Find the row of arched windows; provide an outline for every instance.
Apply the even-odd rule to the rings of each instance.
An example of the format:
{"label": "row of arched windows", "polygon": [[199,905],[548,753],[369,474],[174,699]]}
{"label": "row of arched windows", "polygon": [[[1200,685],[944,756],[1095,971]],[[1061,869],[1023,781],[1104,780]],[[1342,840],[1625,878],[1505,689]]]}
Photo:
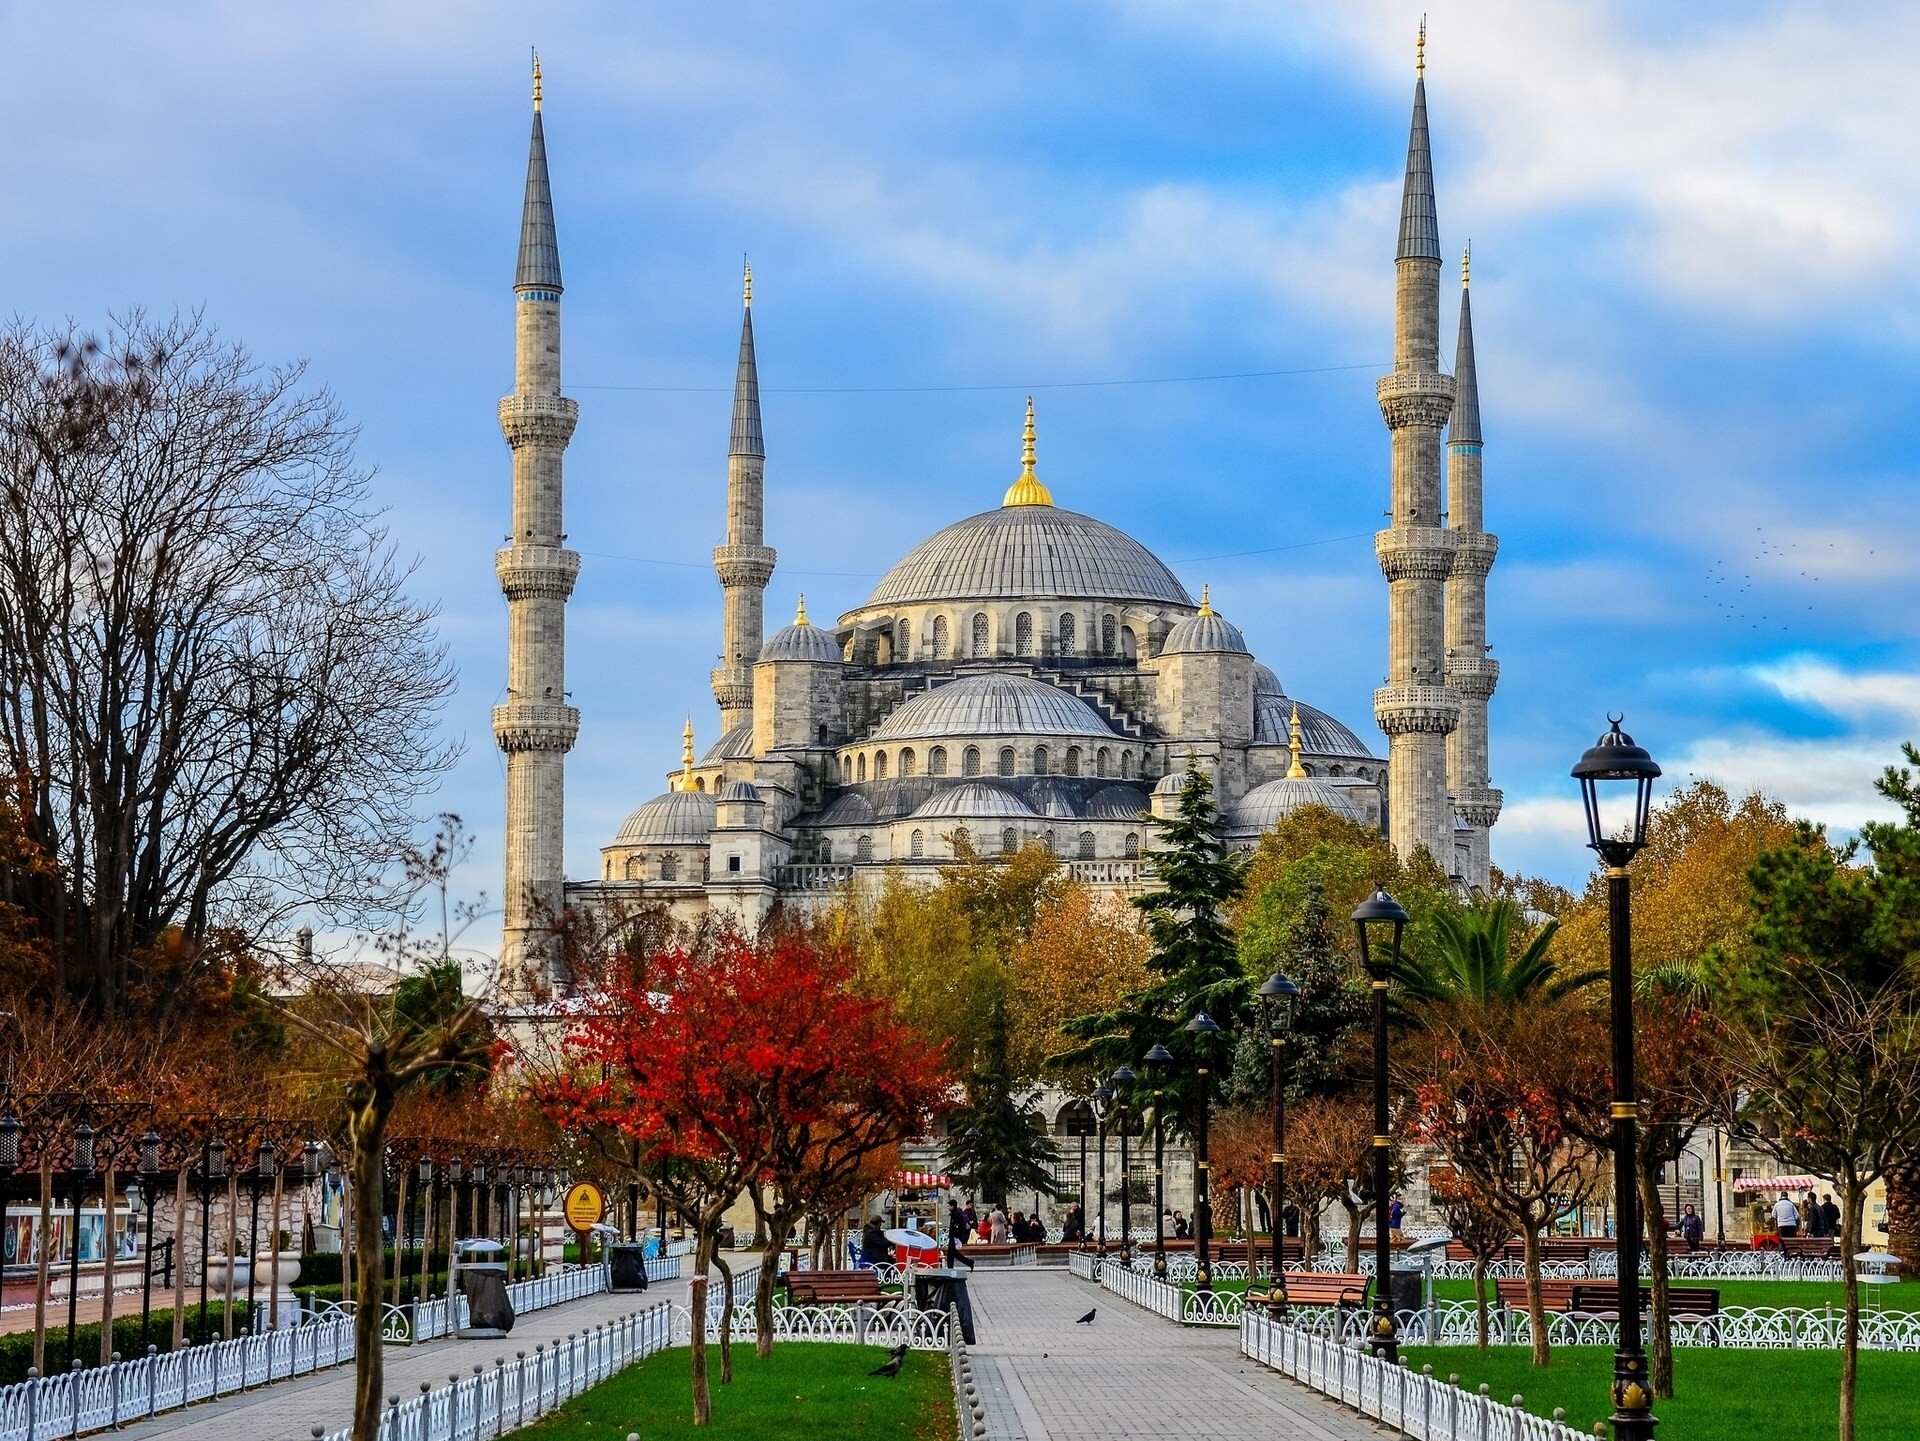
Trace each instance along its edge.
{"label": "row of arched windows", "polygon": [[[679,882],[682,878],[682,858],[677,852],[665,852],[654,858],[650,868],[648,859],[640,854],[630,854],[624,861],[623,878],[629,881],[656,879],[663,882]],[[709,874],[709,858],[706,853],[700,852],[689,858],[686,879],[705,883]],[[613,863],[610,858],[607,864],[608,879],[613,879]]]}
{"label": "row of arched windows", "polygon": [[[1074,858],[1088,862],[1097,858],[1096,835],[1091,829],[1078,832]],[[1013,855],[1019,850],[1022,841],[1016,827],[1005,827],[1001,833],[1000,848],[1001,855]],[[909,836],[909,857],[917,861],[926,857],[927,836],[924,830],[915,828]],[[871,862],[874,857],[874,843],[871,834],[857,837],[854,855],[859,862]],[[1124,839],[1124,854],[1127,859],[1137,859],[1139,854],[1139,836],[1129,832]],[[1054,831],[1048,830],[1043,838],[1049,850],[1058,851],[1058,839]],[[823,861],[831,858],[831,841],[821,840],[817,851]],[[963,826],[954,833],[954,841],[960,845],[969,844],[969,833]]]}
{"label": "row of arched windows", "polygon": [[[1133,629],[1121,626],[1116,616],[1109,614],[1100,617],[1097,651],[1093,649],[1093,636],[1088,637],[1089,654],[1135,656]],[[948,618],[942,614],[933,618],[925,645],[919,648],[920,658],[941,661],[957,657]],[[1013,617],[1013,654],[1022,657],[1033,657],[1038,651],[1036,622],[1033,613],[1024,610]],[[970,658],[988,658],[992,655],[990,617],[984,613],[975,613],[969,620],[966,655]],[[890,641],[893,662],[906,662],[916,656],[912,621],[904,618],[895,621],[890,632],[882,632]],[[1056,653],[1064,657],[1082,653],[1077,616],[1071,612],[1060,615],[1055,628]]]}
{"label": "row of arched windows", "polygon": [[[1090,771],[1086,749],[1077,745],[1068,746],[1057,757],[1050,746],[1034,746],[1029,774],[1038,775],[1060,774],[1073,777],[1089,774],[1099,778],[1135,779],[1135,756],[1130,749],[1115,750],[1104,745],[1093,749]],[[885,749],[840,758],[842,784],[888,779],[890,771],[896,764],[899,777],[919,775],[920,757],[914,747],[903,747],[892,761]],[[1002,746],[994,757],[994,773],[1007,778],[1020,774],[1018,751],[1012,746]],[[944,777],[950,773],[948,748],[935,745],[925,755],[926,775]],[[971,777],[983,775],[983,754],[980,747],[969,745],[961,752],[960,775]]]}

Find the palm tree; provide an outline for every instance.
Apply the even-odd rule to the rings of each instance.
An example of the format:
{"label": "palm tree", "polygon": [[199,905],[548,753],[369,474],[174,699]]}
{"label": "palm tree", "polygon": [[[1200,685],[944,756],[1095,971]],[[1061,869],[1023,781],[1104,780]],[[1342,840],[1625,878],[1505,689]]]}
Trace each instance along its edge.
{"label": "palm tree", "polygon": [[1604,969],[1565,974],[1547,952],[1560,924],[1550,919],[1516,955],[1513,949],[1513,930],[1522,913],[1511,900],[1498,900],[1435,913],[1432,918],[1437,941],[1436,956],[1427,960],[1404,959],[1399,976],[1402,1003],[1416,1009],[1437,1004],[1552,1001],[1606,977]]}

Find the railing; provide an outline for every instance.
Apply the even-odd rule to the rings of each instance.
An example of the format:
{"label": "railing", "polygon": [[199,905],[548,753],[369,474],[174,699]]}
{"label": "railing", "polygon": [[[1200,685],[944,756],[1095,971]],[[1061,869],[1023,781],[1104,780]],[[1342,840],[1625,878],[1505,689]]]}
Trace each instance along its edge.
{"label": "railing", "polygon": [[1431,1366],[1416,1371],[1379,1360],[1354,1343],[1331,1340],[1249,1310],[1240,1318],[1242,1354],[1401,1433],[1426,1441],[1572,1441],[1583,1434],[1567,1426],[1560,1410],[1549,1420],[1526,1412],[1518,1395],[1511,1406],[1494,1401],[1484,1385],[1476,1394],[1433,1377]]}
{"label": "railing", "polygon": [[1183,1293],[1178,1287],[1115,1265],[1111,1261],[1101,1268],[1099,1282],[1101,1287],[1132,1303],[1176,1322],[1183,1321]]}
{"label": "railing", "polygon": [[978,1441],[988,1435],[984,1408],[980,1402],[956,1306],[948,1308],[946,1340],[957,1427],[957,1441]]}
{"label": "railing", "polygon": [[[773,1313],[775,1339],[891,1346],[905,1344],[913,1350],[938,1350],[947,1346],[947,1313],[919,1310],[904,1305],[874,1306],[860,1303],[834,1306],[777,1306]],[[730,1335],[737,1339],[757,1337],[757,1323],[751,1302],[740,1302],[733,1308]],[[687,1344],[691,1338],[692,1315],[688,1307],[674,1305],[673,1345]],[[722,1328],[722,1310],[710,1305],[706,1317],[707,1340],[718,1342]]]}
{"label": "railing", "polygon": [[[665,1302],[604,1324],[551,1345],[536,1345],[533,1355],[518,1351],[512,1365],[499,1358],[492,1369],[451,1383],[403,1403],[390,1400],[378,1433],[380,1441],[480,1441],[517,1428],[672,1343],[672,1306]],[[350,1426],[324,1436],[323,1441],[350,1441]]]}
{"label": "railing", "polygon": [[[1837,1349],[1841,1344],[1845,1316],[1838,1307],[1729,1307],[1712,1316],[1675,1315],[1671,1329],[1673,1343],[1680,1347],[1721,1347],[1731,1349]],[[1476,1341],[1477,1309],[1474,1302],[1446,1301],[1428,1310],[1401,1313],[1402,1338],[1414,1344],[1466,1345]],[[1910,1352],[1920,1351],[1920,1313],[1897,1310],[1874,1310],[1860,1314],[1861,1349]],[[1616,1345],[1617,1322],[1605,1316],[1556,1312],[1548,1316],[1548,1338],[1552,1345]],[[1530,1345],[1533,1332],[1527,1312],[1489,1305],[1489,1334],[1492,1344]],[[1327,1323],[1303,1312],[1296,1325],[1322,1333]]]}
{"label": "railing", "polygon": [[1068,1266],[1073,1275],[1094,1283],[1099,1280],[1103,1262],[1103,1258],[1092,1252],[1074,1251],[1068,1254]]}

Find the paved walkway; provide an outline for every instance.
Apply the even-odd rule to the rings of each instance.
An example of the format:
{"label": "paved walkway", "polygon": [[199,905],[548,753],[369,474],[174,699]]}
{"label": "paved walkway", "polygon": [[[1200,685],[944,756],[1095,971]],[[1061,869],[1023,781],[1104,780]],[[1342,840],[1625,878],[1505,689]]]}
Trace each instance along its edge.
{"label": "paved walkway", "polygon": [[[139,1441],[164,1437],[166,1441],[310,1441],[311,1427],[323,1425],[329,1433],[351,1423],[355,1373],[349,1364],[160,1415],[125,1427],[117,1434]],[[475,1340],[439,1339],[413,1346],[389,1346],[384,1353],[385,1392],[407,1399],[418,1394],[421,1382],[444,1386],[453,1372],[469,1376],[476,1365],[490,1369],[498,1356],[511,1361],[516,1351],[524,1351],[664,1301],[686,1302],[686,1281],[655,1283],[643,1293],[594,1296],[522,1315],[508,1337]]]}
{"label": "paved walkway", "polygon": [[[1380,1434],[1368,1421],[1240,1357],[1237,1329],[1183,1327],[1153,1315],[1059,1269],[979,1269],[969,1279],[979,1345],[971,1349],[990,1435],[1032,1441],[1199,1441],[1373,1441]],[[1091,1326],[1074,1324],[1090,1307],[1098,1312]]]}

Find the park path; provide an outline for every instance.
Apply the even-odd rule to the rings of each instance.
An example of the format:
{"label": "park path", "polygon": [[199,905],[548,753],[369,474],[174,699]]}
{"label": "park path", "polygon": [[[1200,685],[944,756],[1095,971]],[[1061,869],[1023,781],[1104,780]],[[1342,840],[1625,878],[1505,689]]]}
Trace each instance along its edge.
{"label": "park path", "polygon": [[[351,1423],[355,1373],[349,1364],[178,1410],[125,1426],[117,1436],[141,1441],[308,1441],[316,1425],[330,1433]],[[385,1392],[407,1399],[418,1394],[422,1382],[443,1386],[451,1374],[470,1375],[475,1367],[491,1369],[497,1357],[512,1362],[517,1351],[532,1353],[533,1348],[666,1301],[686,1304],[687,1281],[654,1282],[644,1293],[594,1295],[520,1316],[508,1337],[467,1340],[443,1338],[411,1346],[389,1346],[384,1353]]]}
{"label": "park path", "polygon": [[[1158,1441],[1375,1441],[1379,1433],[1367,1421],[1241,1358],[1236,1329],[1183,1327],[1140,1309],[1060,1269],[980,1269],[969,1280],[978,1344],[971,1350],[990,1435],[998,1441]],[[1092,1325],[1077,1325],[1074,1320],[1091,1308],[1098,1311]]]}

